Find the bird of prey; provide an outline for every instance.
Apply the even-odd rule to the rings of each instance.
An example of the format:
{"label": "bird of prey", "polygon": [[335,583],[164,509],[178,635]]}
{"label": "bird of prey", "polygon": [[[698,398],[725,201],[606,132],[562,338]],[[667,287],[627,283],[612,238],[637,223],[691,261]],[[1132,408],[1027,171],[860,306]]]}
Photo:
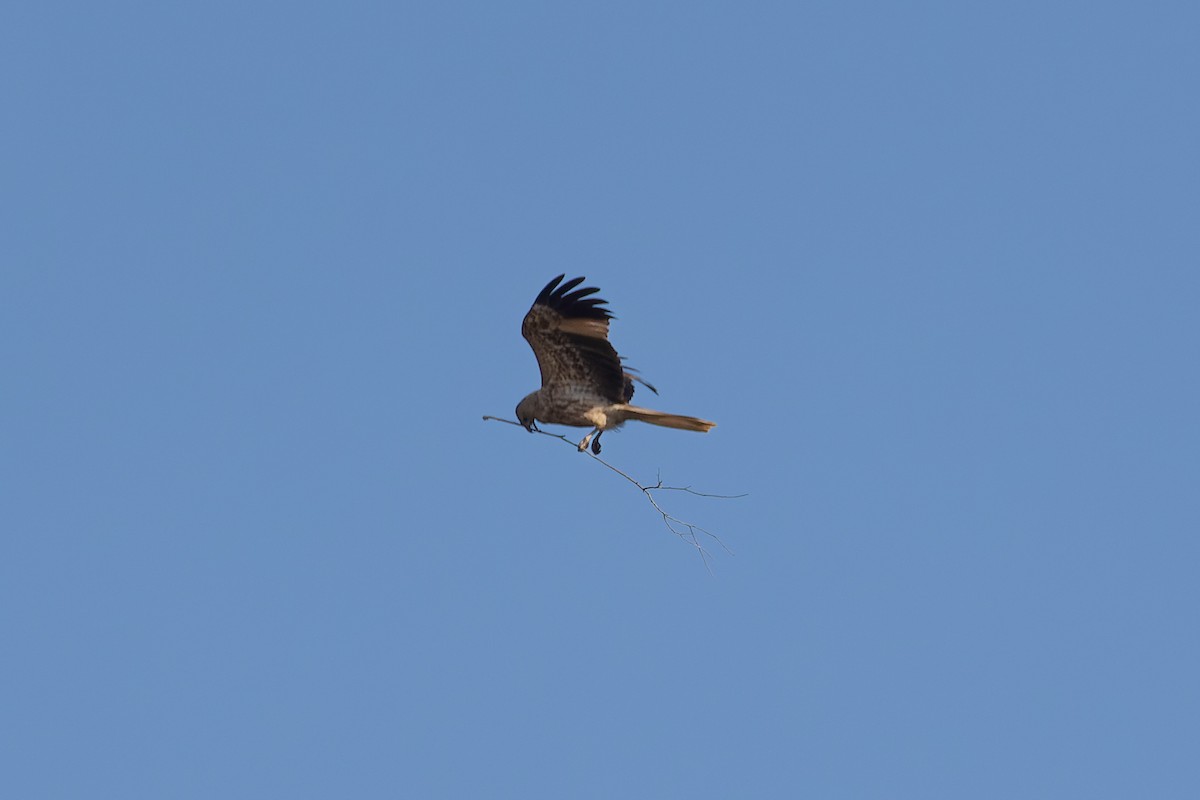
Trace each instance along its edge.
{"label": "bird of prey", "polygon": [[563,282],[564,274],[553,279],[541,290],[522,323],[522,334],[533,350],[540,368],[542,387],[523,398],[516,408],[517,420],[530,432],[537,430],[536,422],[593,428],[577,446],[582,453],[591,442],[592,453],[600,454],[600,435],[630,419],[677,429],[708,432],[716,423],[693,417],[667,413],[631,405],[635,380],[657,393],[655,388],[628,370],[607,338],[611,314],[602,298],[592,297],[599,289],[591,287],[576,289],[586,278],[579,277]]}

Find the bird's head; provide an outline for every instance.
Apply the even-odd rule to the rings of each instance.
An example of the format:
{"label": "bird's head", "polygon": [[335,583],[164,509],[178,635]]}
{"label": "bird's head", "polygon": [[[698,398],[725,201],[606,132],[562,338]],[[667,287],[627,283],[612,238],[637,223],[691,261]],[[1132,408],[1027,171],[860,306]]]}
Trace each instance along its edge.
{"label": "bird's head", "polygon": [[532,432],[537,430],[535,414],[535,410],[537,405],[537,392],[533,392],[522,399],[516,408],[515,412],[517,419],[520,423],[527,431]]}

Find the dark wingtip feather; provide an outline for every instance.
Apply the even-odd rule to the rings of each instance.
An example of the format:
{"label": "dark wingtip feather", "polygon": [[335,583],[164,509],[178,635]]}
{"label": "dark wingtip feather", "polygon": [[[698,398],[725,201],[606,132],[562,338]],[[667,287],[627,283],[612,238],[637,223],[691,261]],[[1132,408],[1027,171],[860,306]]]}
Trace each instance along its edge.
{"label": "dark wingtip feather", "polygon": [[540,292],[535,299],[535,303],[545,303],[555,289],[555,288],[565,277],[565,273],[559,275],[551,280]]}
{"label": "dark wingtip feather", "polygon": [[586,277],[580,276],[565,282],[553,293],[557,295],[563,296],[572,289],[584,281]]}
{"label": "dark wingtip feather", "polygon": [[535,300],[535,304],[542,303],[568,318],[610,319],[612,315],[608,309],[602,307],[607,301],[597,297],[589,297],[600,290],[594,286],[574,289],[586,279],[582,275],[559,285],[565,276],[563,273],[548,283]]}

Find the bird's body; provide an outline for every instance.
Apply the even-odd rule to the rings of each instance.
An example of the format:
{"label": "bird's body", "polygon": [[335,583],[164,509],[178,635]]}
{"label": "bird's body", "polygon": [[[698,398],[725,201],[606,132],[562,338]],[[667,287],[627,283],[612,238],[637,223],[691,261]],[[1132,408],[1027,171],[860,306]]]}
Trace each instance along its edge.
{"label": "bird's body", "polygon": [[607,337],[611,315],[602,299],[590,297],[599,290],[595,288],[574,289],[585,280],[581,277],[562,283],[564,274],[549,282],[538,296],[522,323],[522,332],[537,357],[542,379],[542,388],[526,396],[516,408],[517,419],[530,431],[535,430],[537,421],[594,429],[578,445],[582,452],[591,441],[593,452],[599,453],[599,435],[632,419],[679,429],[707,432],[716,424],[698,418],[666,413],[630,405],[636,380],[657,393],[653,386],[626,370]]}
{"label": "bird's body", "polygon": [[529,395],[523,402],[527,402],[526,411],[538,421],[577,427],[597,427],[603,429],[610,427],[608,408],[613,405],[609,399],[589,390],[568,386],[540,389]]}

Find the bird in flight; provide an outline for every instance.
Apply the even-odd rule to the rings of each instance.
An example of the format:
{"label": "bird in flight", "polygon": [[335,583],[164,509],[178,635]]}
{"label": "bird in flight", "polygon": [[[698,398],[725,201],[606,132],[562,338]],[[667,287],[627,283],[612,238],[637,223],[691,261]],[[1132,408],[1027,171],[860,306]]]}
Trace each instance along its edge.
{"label": "bird in flight", "polygon": [[537,430],[537,422],[593,428],[577,446],[582,453],[590,443],[593,454],[600,454],[600,434],[621,425],[629,419],[677,429],[708,432],[716,423],[694,417],[667,413],[628,404],[634,393],[634,380],[658,394],[655,388],[623,366],[622,360],[607,338],[611,314],[602,298],[592,297],[599,289],[592,287],[577,288],[586,278],[579,277],[563,282],[564,273],[550,281],[538,295],[522,323],[522,334],[534,351],[541,373],[542,387],[523,398],[516,408],[517,420],[530,432]]}

